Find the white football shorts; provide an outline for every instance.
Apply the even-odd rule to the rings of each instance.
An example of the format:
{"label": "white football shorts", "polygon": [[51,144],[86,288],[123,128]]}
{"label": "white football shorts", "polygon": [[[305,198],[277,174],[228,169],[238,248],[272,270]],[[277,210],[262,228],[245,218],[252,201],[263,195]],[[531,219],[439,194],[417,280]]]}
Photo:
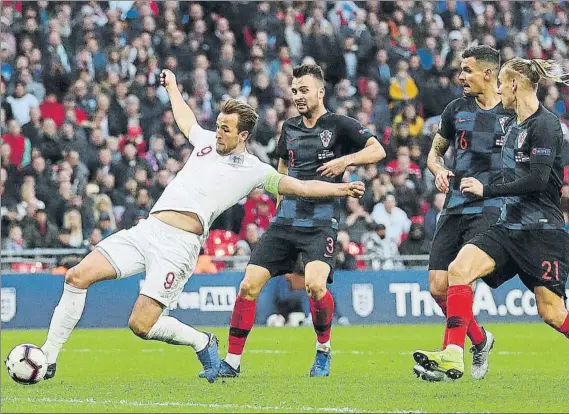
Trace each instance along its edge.
{"label": "white football shorts", "polygon": [[203,240],[201,236],[174,227],[162,222],[153,216],[149,216],[130,229],[122,230],[102,240],[96,247],[109,261],[117,273],[117,279],[128,277],[145,271],[146,277],[140,293],[153,299],[168,307],[177,299],[195,268]]}

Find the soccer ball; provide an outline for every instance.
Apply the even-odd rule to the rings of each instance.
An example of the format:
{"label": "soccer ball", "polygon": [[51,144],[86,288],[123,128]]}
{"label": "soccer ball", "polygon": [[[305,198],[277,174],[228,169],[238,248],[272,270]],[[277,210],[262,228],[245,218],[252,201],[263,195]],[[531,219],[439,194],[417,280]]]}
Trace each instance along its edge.
{"label": "soccer ball", "polygon": [[21,344],[12,349],[5,361],[6,368],[9,375],[14,381],[20,384],[27,385],[36,384],[44,378],[48,367],[47,358],[43,351],[38,347],[32,344]]}
{"label": "soccer ball", "polygon": [[273,314],[268,317],[267,322],[267,326],[272,327],[284,327],[286,322],[286,320],[282,315],[278,314]]}

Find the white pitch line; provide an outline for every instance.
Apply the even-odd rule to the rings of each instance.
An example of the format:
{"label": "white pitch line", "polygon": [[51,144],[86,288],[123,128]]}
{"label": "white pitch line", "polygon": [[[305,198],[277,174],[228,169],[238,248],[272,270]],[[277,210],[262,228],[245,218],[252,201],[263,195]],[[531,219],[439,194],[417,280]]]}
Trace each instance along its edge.
{"label": "white pitch line", "polygon": [[264,412],[279,410],[311,412],[315,411],[322,412],[345,413],[370,413],[374,412],[397,413],[423,413],[423,411],[405,411],[401,410],[393,411],[372,411],[351,407],[310,407],[302,406],[298,407],[276,406],[265,406],[245,404],[230,404],[178,402],[151,402],[120,400],[116,401],[110,400],[97,400],[92,398],[82,399],[35,398],[3,397],[1,402],[24,402],[33,403],[76,404],[105,405],[118,405],[130,407],[185,407],[235,410],[240,409],[266,411]]}
{"label": "white pitch line", "polygon": [[[365,355],[369,356],[376,355],[412,355],[411,351],[407,352],[401,351],[369,351],[347,350],[333,350],[333,353],[337,355]],[[79,348],[75,349],[63,349],[62,352],[77,353],[88,353],[92,352],[101,353],[109,353],[132,352],[131,350],[116,348]],[[292,351],[283,350],[261,349],[251,349],[246,351],[247,353],[256,354],[292,354]],[[513,356],[520,355],[538,355],[546,353],[544,352],[528,352],[506,351],[496,351],[497,355]],[[140,349],[139,352],[144,353],[163,353],[166,351],[162,348],[150,348],[148,349]],[[174,352],[184,352],[187,350],[183,347],[177,347],[170,350]]]}

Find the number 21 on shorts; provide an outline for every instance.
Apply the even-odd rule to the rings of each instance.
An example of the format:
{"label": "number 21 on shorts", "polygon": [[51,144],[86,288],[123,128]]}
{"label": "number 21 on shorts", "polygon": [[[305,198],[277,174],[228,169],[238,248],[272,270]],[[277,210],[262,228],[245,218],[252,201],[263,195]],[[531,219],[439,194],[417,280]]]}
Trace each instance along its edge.
{"label": "number 21 on shorts", "polygon": [[550,280],[554,279],[559,282],[559,263],[557,260],[553,261],[550,261],[544,260],[541,265],[544,272],[542,276],[543,281],[544,280]]}

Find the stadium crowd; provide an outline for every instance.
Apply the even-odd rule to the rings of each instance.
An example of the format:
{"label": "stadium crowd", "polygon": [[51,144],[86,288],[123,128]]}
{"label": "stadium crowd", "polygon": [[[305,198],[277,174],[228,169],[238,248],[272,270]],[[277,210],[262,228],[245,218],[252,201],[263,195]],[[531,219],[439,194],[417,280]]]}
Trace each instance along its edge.
{"label": "stadium crowd", "polygon": [[[353,255],[365,253],[376,257],[364,264],[374,269],[393,269],[411,264],[390,259],[398,254],[427,254],[445,195],[437,193],[425,160],[443,108],[462,93],[458,78],[462,50],[473,44],[486,44],[500,49],[503,62],[515,56],[557,59],[569,72],[569,8],[567,2],[536,1],[532,2],[346,1],[213,2],[143,1],[96,2],[3,1],[0,19],[1,103],[1,147],[2,249],[16,251],[27,248],[92,247],[101,239],[146,217],[155,201],[191,154],[192,147],[177,127],[164,89],[157,84],[161,67],[175,72],[184,97],[204,128],[213,129],[220,104],[229,97],[245,100],[259,111],[260,120],[248,146],[261,159],[276,166],[275,149],[283,119],[297,115],[288,83],[295,64],[314,61],[323,67],[327,82],[327,108],[355,118],[376,134],[388,152],[386,161],[363,168],[348,168],[344,180],[364,179],[368,188],[363,200],[347,199],[341,225],[339,269],[353,269],[359,265]],[[205,254],[249,255],[275,213],[275,200],[258,190],[218,218],[212,228],[213,241],[205,246]],[[569,139],[569,87],[543,83],[538,93],[545,106],[558,114]],[[564,184],[562,197],[566,220],[569,224],[569,184]],[[569,145],[566,139],[564,152],[565,180],[569,182]]]}

